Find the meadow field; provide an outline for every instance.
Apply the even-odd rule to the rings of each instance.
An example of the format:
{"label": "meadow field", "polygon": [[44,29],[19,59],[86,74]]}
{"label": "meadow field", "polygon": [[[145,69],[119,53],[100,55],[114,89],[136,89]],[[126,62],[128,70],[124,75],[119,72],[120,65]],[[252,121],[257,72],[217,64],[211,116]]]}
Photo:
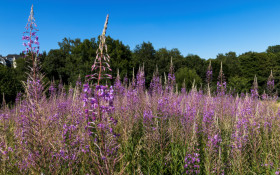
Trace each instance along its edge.
{"label": "meadow field", "polygon": [[49,90],[51,95],[47,98],[42,92],[35,100],[29,93],[17,97],[15,106],[11,109],[2,107],[0,116],[1,136],[1,160],[0,164],[1,174],[140,174],[275,174],[279,173],[280,147],[280,136],[279,132],[280,114],[274,99],[260,99],[248,94],[242,96],[220,93],[216,95],[204,93],[193,88],[189,93],[183,89],[178,92],[167,81],[166,86],[162,86],[159,77],[155,74],[150,89],[144,89],[144,73],[140,69],[135,80],[128,84],[121,83],[118,79],[114,85],[110,87],[77,83],[76,87],[70,88],[67,93],[62,86],[58,88],[51,86]]}
{"label": "meadow field", "polygon": [[257,77],[254,81],[250,92],[238,94],[228,89],[221,62],[217,85],[213,86],[212,79],[212,68],[210,63],[205,74],[207,80],[205,88],[194,83],[189,91],[183,83],[182,88],[178,88],[171,57],[170,69],[167,76],[161,76],[155,66],[151,83],[147,86],[145,74],[145,65],[141,66],[131,79],[126,77],[122,79],[118,73],[112,84],[105,81],[113,77],[110,73],[110,59],[107,53],[106,38],[106,32],[108,21],[107,17],[100,40],[96,58],[92,66],[92,74],[88,75],[83,83],[79,78],[75,85],[66,88],[62,82],[57,85],[52,81],[46,83],[40,67],[38,40],[32,7],[24,38],[26,49],[26,59],[30,64],[27,81],[23,82],[24,93],[18,93],[13,105],[6,105],[4,99],[0,111],[0,174],[49,174],[53,175],[58,174],[141,174],[145,175],[174,174],[238,174],[242,175],[249,174],[280,174],[280,110],[277,100],[272,72],[267,81],[267,93],[259,94]]}

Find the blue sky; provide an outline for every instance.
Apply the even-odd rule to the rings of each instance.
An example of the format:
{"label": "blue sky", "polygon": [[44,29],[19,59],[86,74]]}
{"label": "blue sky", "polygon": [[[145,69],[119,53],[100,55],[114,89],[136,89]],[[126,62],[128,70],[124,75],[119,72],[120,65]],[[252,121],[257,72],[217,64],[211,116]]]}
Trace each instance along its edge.
{"label": "blue sky", "polygon": [[239,54],[249,51],[263,52],[270,45],[275,45],[280,44],[280,0],[186,0],[182,1],[178,0],[153,0],[130,1],[112,0],[103,1],[89,0],[0,0],[0,54],[4,55],[8,54],[18,53],[25,49],[22,45],[21,37],[29,15],[31,5],[34,4],[34,9],[35,17],[39,30],[38,34],[41,48],[41,51],[47,51],[58,48],[58,43],[65,37],[73,39],[78,38],[84,39],[89,38],[96,37],[101,33],[107,13],[110,15],[107,34],[114,38],[122,41],[133,49],[138,44],[150,41],[156,49],[164,47],[168,49],[178,48],[183,55],[196,54],[205,59],[211,58],[215,58],[218,53],[225,53],[230,51],[234,51]]}

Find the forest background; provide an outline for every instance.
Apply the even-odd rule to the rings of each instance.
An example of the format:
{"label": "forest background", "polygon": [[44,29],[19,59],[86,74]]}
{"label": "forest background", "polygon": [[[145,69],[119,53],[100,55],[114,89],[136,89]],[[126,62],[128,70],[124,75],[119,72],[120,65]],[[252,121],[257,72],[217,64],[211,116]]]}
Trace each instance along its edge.
{"label": "forest background", "polygon": [[[164,76],[168,73],[171,60],[173,61],[176,78],[177,87],[180,90],[184,83],[187,90],[191,89],[194,80],[197,87],[204,89],[206,85],[206,72],[210,62],[213,69],[213,81],[211,86],[213,91],[216,89],[217,79],[222,61],[223,69],[227,82],[228,91],[233,94],[250,92],[255,74],[258,80],[260,94],[264,93],[266,86],[266,81],[272,70],[275,82],[275,87],[277,91],[280,87],[279,77],[280,75],[280,45],[269,46],[265,52],[248,52],[238,55],[234,52],[230,52],[223,54],[218,54],[215,59],[204,59],[196,55],[191,55],[183,56],[179,50],[175,48],[170,50],[162,48],[156,50],[151,42],[144,42],[138,45],[133,49],[126,45],[120,40],[116,40],[108,36],[106,41],[108,46],[108,53],[111,58],[111,66],[113,79],[106,83],[112,84],[117,75],[119,69],[119,74],[122,80],[125,76],[130,80],[137,72],[139,67],[144,65],[144,69],[146,78],[146,85],[148,88],[154,72],[157,68],[164,84]],[[59,44],[59,49],[53,49],[48,52],[43,52],[40,56],[42,70],[45,74],[45,82],[53,81],[56,85],[63,84],[67,89],[74,86],[79,77],[83,83],[86,75],[90,74],[92,65],[95,59],[99,41],[95,38],[87,39],[83,40],[77,39],[64,38]],[[5,99],[5,103],[12,104],[16,98],[17,92],[23,92],[22,81],[26,81],[27,76],[26,71],[28,64],[23,57],[16,60],[17,68],[7,67],[0,65],[0,104]]]}

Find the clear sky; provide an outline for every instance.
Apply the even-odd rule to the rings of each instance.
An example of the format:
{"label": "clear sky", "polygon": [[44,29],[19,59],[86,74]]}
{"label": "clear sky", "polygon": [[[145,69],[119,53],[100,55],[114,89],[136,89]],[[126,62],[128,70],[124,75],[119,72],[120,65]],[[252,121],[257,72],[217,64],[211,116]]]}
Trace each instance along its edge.
{"label": "clear sky", "polygon": [[118,0],[41,0],[0,0],[0,54],[4,55],[18,53],[24,49],[21,38],[25,26],[30,12],[31,5],[34,4],[34,9],[35,17],[39,30],[38,34],[41,48],[41,51],[47,51],[58,48],[58,43],[65,37],[73,39],[77,38],[84,39],[95,37],[101,34],[107,13],[110,15],[107,34],[114,38],[122,41],[132,49],[138,44],[150,41],[156,49],[166,47],[167,49],[178,48],[183,55],[196,54],[205,59],[211,58],[215,58],[218,53],[225,53],[233,50],[239,54],[249,51],[261,52],[266,50],[267,46],[280,44],[280,0],[167,0],[139,0],[135,1],[131,0],[124,1]]}

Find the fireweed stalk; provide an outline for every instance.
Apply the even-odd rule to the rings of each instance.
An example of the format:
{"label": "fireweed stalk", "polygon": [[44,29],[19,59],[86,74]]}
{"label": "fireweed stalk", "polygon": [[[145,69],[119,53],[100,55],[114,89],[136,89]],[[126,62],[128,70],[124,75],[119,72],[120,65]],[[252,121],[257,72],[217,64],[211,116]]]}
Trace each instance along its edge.
{"label": "fireweed stalk", "polygon": [[160,93],[162,93],[162,86],[159,75],[158,69],[156,66],[156,69],[154,73],[153,72],[153,77],[151,83],[150,82],[150,87],[149,91],[152,96],[154,96],[158,93],[162,94]]}
{"label": "fireweed stalk", "polygon": [[28,74],[28,78],[26,84],[25,82],[25,87],[32,86],[33,86],[32,93],[29,95],[32,95],[36,101],[40,98],[40,88],[42,88],[40,84],[43,77],[40,73],[39,58],[38,59],[39,53],[39,44],[38,37],[36,34],[38,31],[37,26],[35,22],[33,6],[32,4],[30,15],[28,19],[28,22],[25,28],[26,30],[23,34],[22,40],[24,41],[23,44],[26,48],[23,52],[25,56],[27,62],[31,62],[33,67],[29,67],[30,71]]}
{"label": "fireweed stalk", "polygon": [[272,99],[274,98],[274,79],[272,71],[272,69],[269,78],[268,76],[267,85],[267,90],[268,96],[271,100]]}
{"label": "fireweed stalk", "polygon": [[36,34],[38,30],[36,25],[34,15],[33,6],[32,4],[30,15],[28,19],[28,22],[25,28],[26,30],[24,33],[22,38],[24,41],[23,45],[27,48],[24,52],[26,61],[33,64],[29,68],[29,72],[28,74],[27,81],[23,83],[25,88],[25,94],[26,96],[20,111],[26,111],[26,113],[19,116],[18,120],[18,126],[17,131],[22,134],[17,135],[18,139],[21,143],[20,149],[26,158],[19,166],[22,166],[23,169],[29,168],[33,169],[33,172],[41,173],[48,169],[47,164],[48,160],[43,158],[44,157],[50,156],[50,152],[51,148],[46,144],[45,135],[45,131],[44,129],[49,122],[42,117],[42,111],[41,107],[46,99],[44,93],[44,86],[42,80],[44,76],[40,73],[39,58],[38,59],[39,51],[39,46],[38,37]]}
{"label": "fireweed stalk", "polygon": [[140,66],[136,76],[136,90],[139,92],[137,93],[141,93],[145,91],[145,79],[144,64],[141,68]]}
{"label": "fireweed stalk", "polygon": [[252,98],[256,98],[256,100],[259,96],[258,91],[258,87],[257,76],[255,75],[252,89],[251,90],[251,94]]}
{"label": "fireweed stalk", "polygon": [[107,15],[102,34],[100,37],[100,42],[95,61],[92,67],[92,71],[97,71],[98,73],[86,76],[90,79],[97,79],[97,84],[94,89],[88,84],[84,84],[84,105],[86,108],[85,114],[88,119],[88,125],[89,131],[92,136],[92,140],[93,144],[90,148],[93,159],[98,168],[98,172],[101,174],[113,174],[117,162],[118,156],[117,151],[119,146],[117,142],[117,135],[115,134],[113,129],[118,122],[111,116],[114,110],[113,102],[114,96],[113,86],[109,88],[100,84],[100,81],[105,78],[112,78],[111,74],[106,74],[107,70],[111,71],[109,63],[110,59],[109,55],[107,54],[106,35],[105,37],[109,16]]}
{"label": "fireweed stalk", "polygon": [[207,69],[206,76],[207,90],[209,97],[211,94],[211,88],[210,90],[211,85],[213,72],[212,73],[211,59],[209,65]]}
{"label": "fireweed stalk", "polygon": [[[25,84],[25,96],[20,103],[19,109],[17,109],[16,116],[16,124],[15,137],[17,140],[17,158],[18,160],[16,164],[19,169],[15,174],[73,174],[74,170],[82,163],[80,156],[89,152],[88,139],[85,130],[84,119],[80,116],[82,115],[79,94],[76,88],[74,92],[70,89],[67,96],[64,90],[62,82],[60,84],[57,92],[53,81],[51,84],[49,90],[51,95],[49,99],[47,99],[44,93],[44,85],[42,85],[42,76],[40,71],[38,55],[39,51],[35,52],[30,40],[26,46],[33,48],[27,48],[28,52],[25,57],[27,61],[32,61],[34,67],[31,67],[27,82]],[[33,5],[32,7],[28,24],[28,29],[33,29],[35,24],[34,20]],[[33,31],[32,33],[32,37],[38,42],[38,38]],[[70,167],[65,170],[64,166]],[[25,39],[30,36],[26,36]]]}
{"label": "fireweed stalk", "polygon": [[217,84],[217,96],[222,97],[218,100],[220,101],[220,105],[221,117],[223,117],[224,105],[224,101],[223,103],[224,98],[223,98],[226,94],[226,83],[225,78],[222,67],[222,63],[221,61],[221,65],[219,74]]}
{"label": "fireweed stalk", "polygon": [[176,83],[174,71],[174,68],[172,59],[171,57],[170,65],[170,69],[168,75],[167,85],[166,89],[168,93],[173,93],[174,87],[174,86]]}
{"label": "fireweed stalk", "polygon": [[218,78],[217,85],[217,94],[221,96],[225,95],[226,91],[226,84],[225,77],[223,73],[222,65],[222,61],[221,64],[221,66]]}

